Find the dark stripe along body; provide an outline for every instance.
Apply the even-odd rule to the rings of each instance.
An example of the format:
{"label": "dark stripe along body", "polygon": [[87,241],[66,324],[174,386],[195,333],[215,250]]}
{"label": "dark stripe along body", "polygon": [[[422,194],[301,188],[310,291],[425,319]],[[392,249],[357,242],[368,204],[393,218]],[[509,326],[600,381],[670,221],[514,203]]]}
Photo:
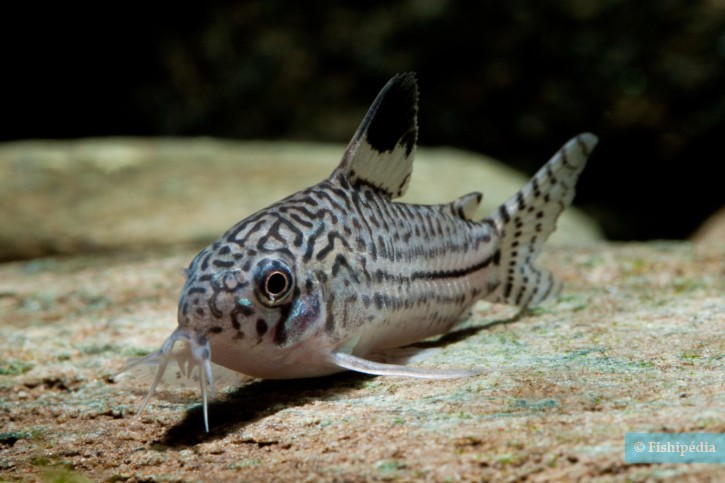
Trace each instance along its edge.
{"label": "dark stripe along body", "polygon": [[398,347],[450,330],[481,299],[524,307],[545,301],[558,293],[559,285],[549,272],[533,264],[542,245],[555,228],[556,219],[573,198],[575,183],[597,138],[585,133],[568,142],[521,190],[481,222],[470,219],[481,200],[481,193],[472,193],[445,205],[412,205],[393,201],[404,193],[410,180],[417,133],[417,85],[413,74],[395,76],[381,91],[347,149],[340,165],[327,180],[291,196],[238,223],[191,261],[179,305],[179,326],[158,352],[146,358],[162,363],[145,405],[172,355],[171,348],[178,339],[187,342],[188,351],[173,355],[189,373],[198,364],[204,402],[211,379],[210,361],[249,375],[267,378],[311,377],[351,369],[367,373],[437,378],[471,375],[471,371],[418,368],[379,363],[367,359],[372,351]]}
{"label": "dark stripe along body", "polygon": [[[456,202],[448,205],[430,206],[412,205],[392,202],[365,185],[353,189],[347,181],[339,176],[289,198],[274,206],[274,212],[262,212],[229,231],[217,249],[212,248],[208,262],[204,264],[207,254],[198,258],[200,266],[192,266],[187,293],[212,292],[208,281],[219,275],[219,266],[233,270],[238,262],[245,268],[245,260],[256,256],[285,258],[294,267],[304,266],[304,271],[297,269],[297,284],[303,292],[308,285],[323,286],[326,313],[324,328],[325,336],[338,342],[353,334],[366,333],[371,348],[396,347],[430,335],[447,331],[481,295],[486,293],[486,267],[497,262],[494,229],[490,223],[475,223],[462,217]],[[276,344],[287,346],[295,342],[289,335],[295,330],[287,325],[288,319],[264,320],[269,326],[274,326]],[[194,307],[203,304],[203,298],[194,297],[190,304],[185,300],[179,313],[182,326],[193,323]],[[255,327],[239,325],[237,336],[241,338],[256,337]],[[218,321],[222,327],[235,327],[232,319]],[[253,276],[254,263],[242,276],[247,279]],[[415,319],[416,325],[405,324]]]}

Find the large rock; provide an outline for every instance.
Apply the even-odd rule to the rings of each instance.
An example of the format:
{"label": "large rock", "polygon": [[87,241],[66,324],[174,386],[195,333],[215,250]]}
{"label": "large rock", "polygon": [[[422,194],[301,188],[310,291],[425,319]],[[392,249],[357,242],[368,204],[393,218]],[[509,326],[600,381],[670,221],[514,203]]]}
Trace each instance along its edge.
{"label": "large rock", "polygon": [[693,242],[700,245],[715,244],[725,244],[725,206],[723,206],[704,221],[690,238]]}
{"label": "large rock", "polygon": [[683,243],[550,248],[541,259],[567,282],[559,300],[513,322],[509,308],[480,303],[466,326],[478,327],[438,345],[441,350],[419,364],[440,367],[479,367],[485,370],[476,377],[438,382],[348,374],[311,380],[248,382],[237,389],[218,392],[210,406],[211,434],[204,434],[198,390],[170,389],[159,391],[140,420],[134,417],[149,382],[132,378],[112,382],[127,358],[156,349],[173,328],[178,293],[182,281],[177,268],[187,264],[194,251],[53,258],[0,264],[0,480],[34,481],[174,481],[520,481],[530,479],[541,481],[722,481],[723,467],[716,464],[627,465],[623,460],[624,432],[725,432],[723,263],[725,247],[721,244],[704,249]]}
{"label": "large rock", "polygon": [[[0,259],[30,258],[55,253],[69,254],[96,251],[139,249],[178,244],[202,244],[216,238],[238,220],[298,190],[314,184],[327,177],[340,160],[345,146],[292,143],[237,142],[207,139],[89,139],[73,141],[26,141],[0,145]],[[448,202],[469,191],[483,191],[485,195],[481,217],[525,184],[525,177],[486,157],[449,149],[419,149],[413,179],[406,200],[424,203]],[[575,210],[567,210],[553,241],[583,243],[601,238],[593,222]]]}

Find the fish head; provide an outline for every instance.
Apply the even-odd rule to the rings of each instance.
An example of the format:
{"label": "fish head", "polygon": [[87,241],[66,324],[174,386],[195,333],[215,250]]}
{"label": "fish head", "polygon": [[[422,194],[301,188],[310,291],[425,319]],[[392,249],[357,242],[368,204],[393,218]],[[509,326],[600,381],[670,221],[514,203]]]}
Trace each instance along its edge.
{"label": "fish head", "polygon": [[326,310],[324,295],[326,290],[310,268],[300,261],[289,249],[268,250],[265,239],[272,228],[256,225],[256,229],[248,233],[243,245],[231,244],[224,238],[208,247],[196,256],[187,270],[188,276],[180,296],[178,311],[178,330],[189,335],[187,339],[207,344],[212,362],[253,377],[270,378],[285,378],[315,375],[328,365],[323,356],[323,346],[331,341],[324,337]]}
{"label": "fish head", "polygon": [[218,240],[201,251],[185,270],[186,280],[180,295],[177,317],[178,325],[159,350],[141,359],[133,361],[127,368],[146,363],[157,365],[156,376],[139,411],[143,410],[171,362],[177,362],[179,375],[192,379],[198,379],[202,392],[205,423],[208,431],[207,408],[207,389],[213,390],[212,363],[252,377],[278,379],[318,376],[338,372],[340,368],[331,363],[329,355],[337,342],[324,331],[327,313],[325,295],[328,289],[319,280],[319,267],[308,267],[290,248],[301,244],[292,237],[290,243],[277,244],[278,240],[288,234],[274,224],[275,216],[265,217],[263,211],[233,226]]}

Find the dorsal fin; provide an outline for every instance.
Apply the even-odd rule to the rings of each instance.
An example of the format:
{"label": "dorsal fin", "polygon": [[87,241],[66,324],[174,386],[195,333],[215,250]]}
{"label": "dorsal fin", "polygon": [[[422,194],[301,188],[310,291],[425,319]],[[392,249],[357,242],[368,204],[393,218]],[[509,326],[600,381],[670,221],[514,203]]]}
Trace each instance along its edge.
{"label": "dorsal fin", "polygon": [[454,215],[458,216],[465,220],[472,221],[475,214],[482,200],[483,196],[481,192],[471,192],[451,202],[450,205]]}
{"label": "dorsal fin", "polygon": [[333,174],[343,174],[353,185],[361,184],[370,186],[392,199],[402,196],[407,189],[412,171],[412,165],[417,137],[418,88],[414,72],[395,75],[383,88],[370,108],[347,148],[341,163]]}

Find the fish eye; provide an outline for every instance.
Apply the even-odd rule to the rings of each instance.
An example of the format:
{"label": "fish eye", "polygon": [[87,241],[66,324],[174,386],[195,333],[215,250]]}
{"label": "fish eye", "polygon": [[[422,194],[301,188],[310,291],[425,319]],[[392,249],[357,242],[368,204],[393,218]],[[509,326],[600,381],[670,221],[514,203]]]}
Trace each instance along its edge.
{"label": "fish eye", "polygon": [[271,299],[275,299],[281,296],[289,290],[290,283],[286,274],[281,271],[273,271],[267,275],[265,282],[265,292],[269,297]]}
{"label": "fish eye", "polygon": [[291,271],[287,265],[280,261],[274,261],[270,263],[263,264],[257,276],[257,292],[261,301],[267,305],[276,305],[285,299],[292,291],[294,284],[294,277]]}

